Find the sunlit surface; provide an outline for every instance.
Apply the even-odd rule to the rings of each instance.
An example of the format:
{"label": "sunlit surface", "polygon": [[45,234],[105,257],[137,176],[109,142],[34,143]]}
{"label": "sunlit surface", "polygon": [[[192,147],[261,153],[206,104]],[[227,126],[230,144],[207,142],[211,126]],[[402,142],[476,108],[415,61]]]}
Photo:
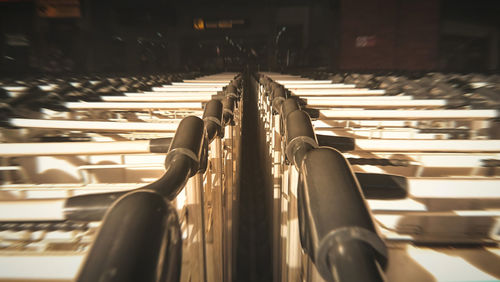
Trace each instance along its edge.
{"label": "sunlit surface", "polygon": [[406,250],[410,258],[414,260],[428,272],[438,281],[496,281],[497,277],[493,276],[473,265],[473,263],[463,258],[458,254],[454,254],[453,250],[445,250],[445,252],[440,252],[439,249],[419,248],[408,245]]}

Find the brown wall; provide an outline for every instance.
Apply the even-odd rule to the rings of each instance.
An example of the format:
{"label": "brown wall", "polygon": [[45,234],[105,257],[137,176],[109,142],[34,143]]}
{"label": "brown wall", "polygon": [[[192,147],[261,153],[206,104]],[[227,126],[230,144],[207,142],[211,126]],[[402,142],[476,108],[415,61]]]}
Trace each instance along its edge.
{"label": "brown wall", "polygon": [[[341,45],[339,65],[341,69],[352,70],[390,70],[394,69],[407,70],[430,70],[436,68],[438,49],[439,23],[439,0],[341,0]],[[368,47],[356,47],[356,40],[357,36],[375,36],[374,46]]]}

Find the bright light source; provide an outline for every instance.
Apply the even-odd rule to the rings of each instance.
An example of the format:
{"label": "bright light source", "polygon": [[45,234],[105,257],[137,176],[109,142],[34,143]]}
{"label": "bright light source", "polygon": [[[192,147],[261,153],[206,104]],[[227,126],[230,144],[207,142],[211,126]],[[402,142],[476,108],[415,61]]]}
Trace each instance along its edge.
{"label": "bright light source", "polygon": [[200,18],[197,18],[193,20],[193,28],[197,30],[203,30],[205,29],[205,25],[204,20]]}

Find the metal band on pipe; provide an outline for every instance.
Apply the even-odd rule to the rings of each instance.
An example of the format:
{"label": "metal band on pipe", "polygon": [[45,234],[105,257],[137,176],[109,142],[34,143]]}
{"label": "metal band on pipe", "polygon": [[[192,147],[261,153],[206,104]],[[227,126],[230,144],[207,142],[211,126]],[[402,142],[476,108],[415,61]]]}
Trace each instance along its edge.
{"label": "metal band on pipe", "polygon": [[221,120],[215,117],[204,117],[203,120],[205,121],[209,121],[213,122],[219,126],[222,126]]}

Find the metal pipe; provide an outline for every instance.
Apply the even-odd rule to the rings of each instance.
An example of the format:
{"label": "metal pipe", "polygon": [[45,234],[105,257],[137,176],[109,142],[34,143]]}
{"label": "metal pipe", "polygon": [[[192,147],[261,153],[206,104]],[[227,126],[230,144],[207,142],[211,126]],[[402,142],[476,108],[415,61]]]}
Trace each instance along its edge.
{"label": "metal pipe", "polygon": [[149,151],[152,153],[168,153],[173,138],[167,138],[157,138],[149,140]]}
{"label": "metal pipe", "polygon": [[[324,102],[347,101],[362,101],[366,100],[371,101],[406,101],[413,100],[414,97],[410,95],[404,96],[334,96],[330,97],[320,96],[310,96],[303,99],[307,101],[308,105],[310,102]],[[435,100],[441,100],[440,98]]]}
{"label": "metal pipe", "polygon": [[65,219],[79,221],[98,221],[102,219],[106,212],[113,203],[130,191],[122,191],[118,192],[114,192],[90,194],[75,196],[67,198],[62,209],[63,214]]}
{"label": "metal pipe", "polygon": [[[279,78],[275,81],[283,85],[288,84],[324,84],[328,85],[332,84],[332,81],[330,80],[305,80],[307,79],[299,80],[301,79],[293,80],[289,80],[279,79]],[[341,84],[336,84],[339,85],[343,85]]]}
{"label": "metal pipe", "polygon": [[482,119],[489,119],[498,117],[498,110],[344,110],[321,110],[320,112],[322,120],[328,119],[345,120],[365,120],[363,119],[374,120],[380,119],[384,120],[391,119],[422,120],[426,119],[433,120],[442,120],[446,119],[459,120]]}
{"label": "metal pipe", "polygon": [[226,87],[225,91],[226,95],[230,95],[233,94],[237,96],[237,91],[236,87],[232,84],[228,84]]}
{"label": "metal pipe", "polygon": [[[141,153],[150,152],[164,153],[168,147],[168,153],[165,161],[166,171],[164,175],[156,181],[137,190],[153,190],[170,199],[175,198],[190,177],[198,171],[204,139],[204,122],[197,117],[191,116],[183,119],[180,123],[173,140],[169,138],[161,138],[156,140],[144,141],[109,142],[83,142],[47,143],[0,144],[0,151],[9,156],[80,154],[103,154],[139,152]],[[124,191],[107,193],[82,195],[68,198],[62,206],[51,205],[57,208],[51,212],[49,218],[43,219],[57,220],[66,219],[88,221],[100,220],[111,204],[128,192]],[[217,110],[212,113],[220,112],[220,102],[216,101],[211,105],[216,105]],[[30,215],[22,215],[21,220],[31,220]],[[16,208],[16,212],[10,212],[7,214],[25,214],[17,212],[21,209]],[[32,211],[32,209],[24,209],[24,211]],[[11,220],[20,220],[18,217]]]}
{"label": "metal pipe", "polygon": [[47,156],[68,155],[97,155],[120,154],[151,153],[167,153],[171,142],[173,138],[157,138],[144,141],[122,141],[100,142],[52,142],[30,143],[6,143],[0,144],[0,156],[5,157]]}
{"label": "metal pipe", "polygon": [[65,202],[64,199],[45,199],[41,200],[37,199],[35,200],[26,200],[2,201],[0,207],[0,221],[45,221],[49,220],[53,221],[65,219],[63,212],[63,207]]}
{"label": "metal pipe", "polygon": [[139,96],[102,96],[101,99],[106,102],[206,102],[211,99],[211,95],[195,96],[189,97],[191,96],[185,96],[181,95],[177,96],[164,96],[144,95]]}
{"label": "metal pipe", "polygon": [[[376,260],[384,268],[387,258],[387,250],[385,245],[378,235],[365,201],[359,184],[346,159],[336,150],[329,148],[320,148],[308,151],[302,161],[298,192],[300,232],[302,245],[315,263],[319,272],[325,280],[331,281],[338,277],[344,279],[335,281],[350,281],[348,277],[357,277],[358,274],[351,272],[369,272],[369,276],[378,277],[382,275],[375,275],[374,270],[367,262]],[[358,260],[367,268],[358,268],[351,264],[358,264]],[[351,261],[346,261],[346,257],[351,257]],[[347,268],[346,263],[352,265]],[[338,271],[332,273],[332,269]]]}
{"label": "metal pipe", "polygon": [[228,124],[230,124],[233,120],[234,116],[234,112],[236,97],[232,95],[227,95],[225,99],[223,101],[223,121],[225,125]]}
{"label": "metal pipe", "polygon": [[352,96],[379,95],[384,95],[386,90],[380,90],[358,89],[299,89],[297,90],[291,90],[292,93],[301,96],[320,96],[325,95]]}
{"label": "metal pipe", "polygon": [[229,79],[203,79],[197,80],[199,79],[193,80],[183,80],[184,83],[191,83],[195,84],[200,83],[222,83],[223,85],[223,86],[228,84],[231,79],[232,78],[227,78]]}
{"label": "metal pipe", "polygon": [[146,111],[149,109],[169,110],[182,109],[202,109],[202,102],[167,103],[143,103],[139,102],[135,103],[131,102],[68,102],[63,105],[69,109],[78,110],[84,109],[105,110],[137,110]]}
{"label": "metal pipe", "polygon": [[320,84],[306,83],[296,82],[298,83],[292,83],[286,82],[288,83],[282,83],[279,81],[277,82],[281,84],[285,87],[289,89],[352,89],[356,87],[356,85],[354,84],[331,84],[324,83]]}
{"label": "metal pipe", "polygon": [[393,139],[356,139],[356,146],[361,150],[376,152],[500,152],[500,140],[411,140],[399,139],[401,140]]}
{"label": "metal pipe", "polygon": [[[205,82],[189,81],[186,81],[182,82],[172,82],[171,85],[176,86],[215,86],[222,87],[228,84],[228,82]],[[164,86],[166,86],[165,84]]]}
{"label": "metal pipe", "polygon": [[296,99],[292,98],[288,98],[282,103],[280,114],[282,115],[282,119],[286,119],[289,113],[294,112],[292,111],[300,110],[300,107]]}
{"label": "metal pipe", "polygon": [[280,111],[280,135],[285,136],[285,121],[288,114],[297,110],[300,110],[300,107],[296,99],[292,98],[288,98],[282,103]]}
{"label": "metal pipe", "polygon": [[184,97],[189,99],[192,98],[208,97],[212,95],[216,95],[219,91],[207,91],[191,93],[192,92],[171,92],[151,91],[146,91],[141,93],[131,92],[125,92],[124,95],[126,97],[141,97],[145,96],[164,97]]}
{"label": "metal pipe", "polygon": [[174,156],[180,154],[189,157],[192,161],[191,176],[195,174],[198,170],[204,137],[204,122],[200,118],[193,116],[188,116],[182,120],[177,131],[172,141],[165,162],[166,166]]}
{"label": "metal pipe", "polygon": [[0,156],[5,157],[40,156],[71,155],[93,155],[122,154],[149,153],[149,141],[114,141],[112,142],[57,142],[35,143],[6,143],[0,144]]}
{"label": "metal pipe", "polygon": [[[136,190],[153,190],[165,197],[172,200],[177,195],[184,186],[188,179],[198,171],[203,139],[204,139],[203,126],[203,121],[197,117],[191,116],[183,119],[180,124],[175,136],[171,143],[165,162],[166,171],[160,179]],[[81,195],[68,198],[64,207],[64,211],[66,219],[88,221],[100,220],[111,204],[128,191],[117,192]]]}
{"label": "metal pipe", "polygon": [[318,147],[316,136],[309,117],[304,111],[298,110],[289,113],[285,121],[286,147],[286,157],[295,164],[298,169],[300,169],[300,165],[305,153],[312,148]]}
{"label": "metal pipe", "polygon": [[153,87],[152,89],[153,91],[166,92],[196,92],[215,91],[221,91],[223,87],[216,87],[218,86],[210,87],[205,86],[203,87],[197,87],[193,88],[189,87]]}
{"label": "metal pipe", "polygon": [[329,101],[309,100],[308,105],[312,107],[331,108],[347,107],[351,107],[376,108],[376,107],[383,108],[389,108],[412,107],[442,107],[447,105],[446,100],[435,100],[429,99],[423,100],[345,100]]}
{"label": "metal pipe", "polygon": [[[130,191],[121,191],[119,192],[113,192],[81,195],[68,198],[65,203],[63,210],[65,219],[83,221],[96,221],[101,220],[104,215],[111,205],[118,199]],[[152,190],[172,201],[184,186],[192,173],[192,159],[182,154],[175,154],[166,164],[167,166],[164,175],[156,181],[135,190]]]}
{"label": "metal pipe", "polygon": [[210,143],[215,137],[220,135],[222,128],[222,123],[223,105],[221,101],[216,100],[212,100],[206,104],[205,109],[203,114],[203,118],[207,135],[208,142]]}
{"label": "metal pipe", "polygon": [[106,215],[101,228],[80,270],[76,280],[81,282],[108,281],[178,281],[180,277],[180,270],[182,251],[182,244],[180,228],[176,211],[164,197],[154,192],[144,190],[129,193],[117,201]]}
{"label": "metal pipe", "polygon": [[185,184],[188,178],[196,173],[199,167],[203,144],[207,144],[218,132],[211,125],[221,126],[222,108],[220,101],[213,100],[206,106],[204,114],[204,122],[196,117],[188,117],[182,120],[170,145],[169,152],[165,160],[166,172],[161,179],[142,188],[137,192],[128,193],[116,202],[106,215],[101,229],[78,276],[77,281],[178,281],[180,277],[180,271],[182,240],[177,216],[174,209],[162,197],[173,198]]}
{"label": "metal pipe", "polygon": [[182,89],[187,88],[191,88],[195,89],[200,88],[214,88],[221,89],[228,84],[209,85],[198,84],[190,83],[192,84],[180,83],[175,83],[177,84],[167,85],[163,85],[160,87],[158,88],[173,89],[180,88]]}
{"label": "metal pipe", "polygon": [[[172,201],[179,193],[185,185],[190,177],[194,175],[198,170],[198,164],[196,163],[190,158],[185,155],[181,154],[174,154],[166,160],[166,170],[163,176],[158,180],[154,182],[147,185],[140,189],[148,189],[153,190],[157,192]],[[193,169],[194,166],[197,169]]]}
{"label": "metal pipe", "polygon": [[159,123],[137,122],[115,122],[93,121],[65,120],[34,119],[12,118],[7,120],[10,126],[22,128],[40,128],[57,129],[80,130],[105,131],[130,131],[153,132],[175,132],[179,123]]}
{"label": "metal pipe", "polygon": [[317,148],[318,142],[308,114],[301,110],[297,110],[297,103],[284,101],[281,113],[284,120],[286,137],[286,157],[293,162],[300,173],[297,199],[298,203],[299,230],[302,247],[315,264],[322,278],[329,281],[382,281],[383,276],[380,272],[385,267],[387,260],[387,250],[384,243],[377,233],[358,181],[348,162],[339,151],[326,147]]}

